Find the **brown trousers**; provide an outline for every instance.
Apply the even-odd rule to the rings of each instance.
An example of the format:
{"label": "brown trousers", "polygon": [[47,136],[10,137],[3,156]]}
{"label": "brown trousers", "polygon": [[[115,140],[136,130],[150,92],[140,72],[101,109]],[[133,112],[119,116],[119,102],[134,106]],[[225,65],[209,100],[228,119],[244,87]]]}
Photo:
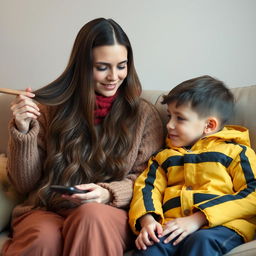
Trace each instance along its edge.
{"label": "brown trousers", "polygon": [[13,221],[13,237],[5,243],[3,250],[3,256],[93,256],[122,256],[124,251],[128,248],[132,246],[133,240],[133,236],[128,225],[128,216],[126,211],[102,204],[96,203],[87,203],[71,210],[64,211],[62,215],[51,212],[40,210],[34,210],[19,217]]}

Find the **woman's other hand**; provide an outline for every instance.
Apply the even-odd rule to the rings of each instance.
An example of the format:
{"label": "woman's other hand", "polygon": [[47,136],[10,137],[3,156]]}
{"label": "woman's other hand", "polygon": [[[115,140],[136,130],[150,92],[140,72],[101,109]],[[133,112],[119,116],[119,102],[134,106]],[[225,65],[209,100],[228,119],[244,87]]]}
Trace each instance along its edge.
{"label": "woman's other hand", "polygon": [[82,193],[78,193],[71,195],[62,195],[62,197],[75,203],[79,205],[86,203],[93,202],[107,204],[112,201],[112,197],[110,191],[94,183],[89,183],[91,184],[83,184],[75,186],[77,188],[83,190],[87,190],[90,192]]}
{"label": "woman's other hand", "polygon": [[17,96],[13,102],[11,104],[11,109],[15,122],[17,129],[21,132],[25,134],[29,131],[30,123],[32,119],[37,119],[40,114],[39,109],[35,102],[33,102],[32,98],[36,95],[32,93],[32,89],[31,88],[27,88],[26,90],[27,94],[26,96],[22,95]]}

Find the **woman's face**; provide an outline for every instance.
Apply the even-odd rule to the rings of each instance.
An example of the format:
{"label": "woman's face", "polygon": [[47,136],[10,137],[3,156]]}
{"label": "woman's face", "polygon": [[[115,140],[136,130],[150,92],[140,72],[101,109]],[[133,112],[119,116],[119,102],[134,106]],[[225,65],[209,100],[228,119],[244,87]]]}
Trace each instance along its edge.
{"label": "woman's face", "polygon": [[93,48],[93,77],[95,84],[95,91],[99,94],[108,97],[113,96],[116,92],[126,77],[127,75],[127,69],[128,53],[126,47],[118,44],[116,44],[109,46],[101,46]]}

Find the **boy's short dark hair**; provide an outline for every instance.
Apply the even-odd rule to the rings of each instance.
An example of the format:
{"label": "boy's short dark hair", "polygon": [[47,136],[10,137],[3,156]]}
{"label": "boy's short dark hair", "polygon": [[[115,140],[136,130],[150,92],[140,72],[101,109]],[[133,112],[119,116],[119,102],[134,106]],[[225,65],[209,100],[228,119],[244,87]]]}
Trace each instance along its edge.
{"label": "boy's short dark hair", "polygon": [[195,78],[182,82],[171,90],[168,95],[163,96],[162,104],[169,104],[175,102],[177,107],[184,104],[191,104],[192,109],[202,118],[207,116],[214,115],[220,120],[222,127],[232,115],[234,110],[234,97],[230,90],[226,87],[224,83],[210,76],[203,76]]}

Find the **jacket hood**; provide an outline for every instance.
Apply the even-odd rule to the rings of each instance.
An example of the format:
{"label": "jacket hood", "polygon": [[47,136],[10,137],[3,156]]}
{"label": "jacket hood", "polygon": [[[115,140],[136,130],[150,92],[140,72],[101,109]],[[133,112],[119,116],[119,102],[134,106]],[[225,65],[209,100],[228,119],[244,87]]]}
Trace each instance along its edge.
{"label": "jacket hood", "polygon": [[[216,133],[206,136],[205,139],[208,138],[217,138],[221,139],[225,141],[230,141],[250,147],[250,143],[249,132],[247,128],[241,126],[233,125],[228,125],[223,128],[223,129]],[[170,148],[175,148],[171,146],[171,142],[169,138],[167,136],[166,141],[166,145]],[[198,143],[197,141],[196,144]]]}
{"label": "jacket hood", "polygon": [[233,125],[227,125],[220,131],[214,134],[207,136],[208,137],[216,137],[225,140],[230,141],[250,147],[250,143],[249,132],[247,128],[241,126]]}

